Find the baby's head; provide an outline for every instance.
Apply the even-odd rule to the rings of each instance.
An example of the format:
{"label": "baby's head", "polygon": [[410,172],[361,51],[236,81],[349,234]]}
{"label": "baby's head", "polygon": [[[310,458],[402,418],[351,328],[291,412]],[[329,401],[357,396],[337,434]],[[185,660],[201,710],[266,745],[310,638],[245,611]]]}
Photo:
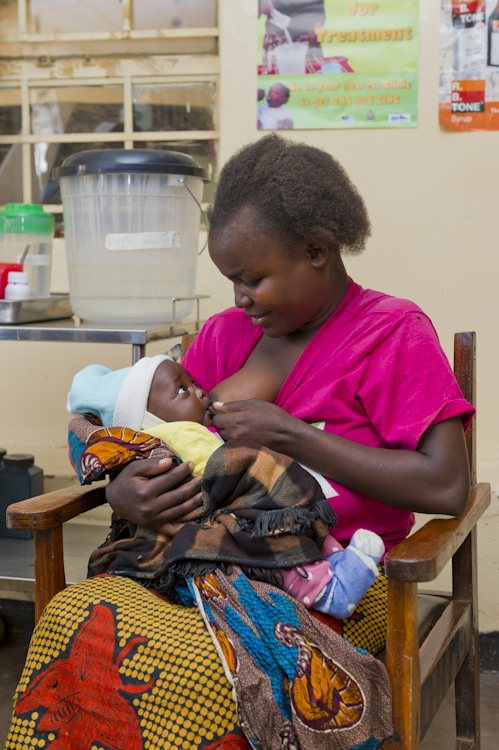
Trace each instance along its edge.
{"label": "baby's head", "polygon": [[148,398],[147,411],[166,422],[183,421],[190,421],[206,425],[211,424],[211,415],[208,409],[210,402],[208,395],[192,379],[185,367],[178,363],[170,360],[165,360],[158,367],[154,375]]}
{"label": "baby's head", "polygon": [[75,413],[91,413],[98,417],[105,426],[118,426],[138,430],[151,426],[151,420],[146,416],[151,414],[165,422],[182,421],[192,421],[208,426],[211,422],[211,415],[208,409],[210,402],[206,393],[194,383],[187,370],[180,364],[163,355],[158,355],[151,358],[145,357],[138,361],[134,366],[114,371],[100,365],[90,365],[79,372],[74,378],[67,402],[68,411]]}

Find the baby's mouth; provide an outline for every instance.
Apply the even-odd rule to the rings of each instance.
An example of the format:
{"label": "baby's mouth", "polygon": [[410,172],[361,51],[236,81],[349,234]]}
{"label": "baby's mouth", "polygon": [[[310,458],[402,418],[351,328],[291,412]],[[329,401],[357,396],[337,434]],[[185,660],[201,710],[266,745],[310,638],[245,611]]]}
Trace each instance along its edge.
{"label": "baby's mouth", "polygon": [[212,405],[210,404],[206,410],[203,419],[203,425],[206,426],[212,426],[212,420],[213,414],[217,413],[214,409],[212,412]]}

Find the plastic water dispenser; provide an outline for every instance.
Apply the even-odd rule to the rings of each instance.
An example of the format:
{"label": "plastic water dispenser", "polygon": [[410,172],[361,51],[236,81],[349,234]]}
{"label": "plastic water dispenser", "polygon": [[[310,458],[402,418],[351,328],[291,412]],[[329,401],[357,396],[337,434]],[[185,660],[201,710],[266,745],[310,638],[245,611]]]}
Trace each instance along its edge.
{"label": "plastic water dispenser", "polygon": [[[174,152],[140,149],[128,150],[109,149],[83,152],[71,155],[54,173],[54,179],[60,181],[63,208],[71,306],[73,311],[86,322],[114,325],[143,325],[171,322],[171,297],[193,297],[195,289],[203,181],[208,181],[207,171],[189,156]],[[179,302],[176,311],[177,321],[185,318],[192,310],[193,302]]]}

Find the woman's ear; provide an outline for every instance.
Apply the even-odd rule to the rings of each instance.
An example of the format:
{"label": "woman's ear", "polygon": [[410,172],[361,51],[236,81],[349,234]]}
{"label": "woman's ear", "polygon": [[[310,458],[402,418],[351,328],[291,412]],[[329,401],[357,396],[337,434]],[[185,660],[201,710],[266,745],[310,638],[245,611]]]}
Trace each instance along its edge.
{"label": "woman's ear", "polygon": [[313,267],[318,269],[324,267],[328,262],[331,252],[327,245],[319,240],[313,239],[306,239],[305,242],[306,248],[306,252],[311,261]]}

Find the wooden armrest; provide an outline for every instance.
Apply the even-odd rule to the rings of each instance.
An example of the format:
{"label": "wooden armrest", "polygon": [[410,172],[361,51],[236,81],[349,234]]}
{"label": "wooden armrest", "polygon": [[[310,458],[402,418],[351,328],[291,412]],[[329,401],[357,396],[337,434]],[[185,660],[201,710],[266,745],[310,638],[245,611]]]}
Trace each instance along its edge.
{"label": "wooden armrest", "polygon": [[385,569],[389,578],[410,582],[425,582],[434,580],[467,537],[491,502],[491,489],[489,484],[481,483],[472,487],[466,508],[459,517],[446,519],[432,519],[414,534],[406,539],[389,552],[385,559]]}
{"label": "wooden armrest", "polygon": [[37,530],[54,528],[74,517],[103,504],[106,502],[105,487],[102,486],[95,488],[73,486],[31,498],[8,506],[7,511],[7,527],[11,529],[26,529]]}

